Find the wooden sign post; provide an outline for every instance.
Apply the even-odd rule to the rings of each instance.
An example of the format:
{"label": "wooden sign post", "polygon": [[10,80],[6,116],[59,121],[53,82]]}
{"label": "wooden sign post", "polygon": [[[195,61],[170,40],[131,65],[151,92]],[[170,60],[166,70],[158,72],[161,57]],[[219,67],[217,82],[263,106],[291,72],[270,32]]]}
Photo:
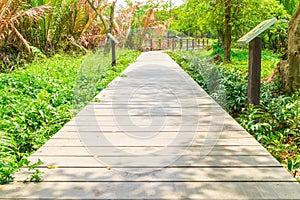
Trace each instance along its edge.
{"label": "wooden sign post", "polygon": [[258,37],[258,36],[272,25],[277,21],[277,17],[272,19],[268,20],[262,22],[257,26],[237,41],[239,42],[237,43],[244,44],[248,44],[249,42],[249,46],[248,77],[248,98],[247,102],[248,104],[259,105],[260,103],[260,88],[261,78],[260,80],[261,72],[261,61],[262,43],[262,39]]}
{"label": "wooden sign post", "polygon": [[260,81],[261,71],[261,59],[262,43],[262,39],[257,37],[256,38],[252,40],[249,44],[249,50],[248,71],[248,104],[260,105],[260,85],[261,79]]}
{"label": "wooden sign post", "polygon": [[116,53],[115,48],[116,44],[120,43],[118,41],[112,34],[108,33],[107,37],[108,36],[110,38],[112,47],[112,66],[116,66]]}

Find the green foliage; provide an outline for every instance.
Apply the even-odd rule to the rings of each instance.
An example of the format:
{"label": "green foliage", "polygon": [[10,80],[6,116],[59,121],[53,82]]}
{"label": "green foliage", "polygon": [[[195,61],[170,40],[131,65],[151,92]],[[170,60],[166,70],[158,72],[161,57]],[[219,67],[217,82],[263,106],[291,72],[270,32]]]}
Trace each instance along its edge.
{"label": "green foliage", "polygon": [[[234,42],[264,20],[278,17],[279,21],[262,35],[266,47],[275,52],[285,54],[287,47],[287,24],[285,21],[289,19],[291,13],[280,3],[284,1],[270,0],[263,0],[251,1],[251,3],[246,0],[231,0],[231,14],[230,18],[231,20],[230,24],[232,28],[232,41]],[[218,38],[220,41],[222,47],[224,43],[225,25],[225,1],[221,0],[189,0],[182,6],[173,10],[175,17],[171,24],[171,29],[186,33],[187,35],[198,36],[206,36]]]}
{"label": "green foliage", "polygon": [[[231,69],[233,69],[238,73],[246,74],[248,70],[248,49],[233,49],[231,53],[232,57],[232,63],[226,65],[226,68]],[[268,50],[263,50],[262,54],[261,69],[261,78],[265,78],[267,76],[271,73],[272,73],[280,59],[281,55],[275,54]]]}
{"label": "green foliage", "polygon": [[[207,58],[200,55],[203,53],[179,52],[170,52],[170,54],[200,85],[220,104],[250,133],[255,136],[258,141],[278,160],[285,165],[294,177],[299,177],[300,165],[299,155],[300,151],[300,96],[299,92],[289,95],[281,91],[282,87],[280,83],[275,83],[271,84],[263,83],[261,89],[261,104],[258,108],[252,105],[247,106],[247,57],[246,50],[240,50],[234,49],[232,56],[233,56],[232,63],[228,65],[215,65],[214,69],[215,79],[202,72],[199,63],[205,64]],[[266,50],[263,54],[263,66],[262,70],[265,75],[273,71],[278,60],[278,55],[274,55]],[[222,88],[224,95],[220,98],[216,98],[216,92],[207,87],[211,82],[219,84],[218,88],[220,88],[218,94],[222,94]]]}
{"label": "green foliage", "polygon": [[[225,8],[224,1],[220,0],[190,0],[179,8],[174,10],[174,13],[176,13],[176,18],[172,23],[173,29],[184,31],[190,31],[195,36],[195,32],[200,30],[202,33],[209,32],[214,35],[218,34],[218,31],[224,32],[224,19],[225,21],[224,12]],[[280,18],[286,18],[289,16],[283,5],[279,2],[275,0],[265,0],[251,1],[251,2],[244,0],[232,0],[231,17],[232,21],[233,35],[234,38],[239,38],[259,23],[264,20],[278,16]]]}
{"label": "green foliage", "polygon": [[213,52],[211,53],[214,55],[220,54],[218,55],[222,56],[224,55],[224,48],[222,48],[222,47],[219,40],[217,40],[217,41],[213,43],[212,48]]}
{"label": "green foliage", "polygon": [[[270,27],[262,37],[263,41],[264,47],[269,49],[276,53],[279,53],[283,55],[284,57],[287,52],[288,44],[288,23],[286,20],[280,19],[274,25]],[[284,58],[287,59],[287,57]]]}
{"label": "green foliage", "polygon": [[38,160],[36,163],[30,165],[30,162],[28,160],[24,159],[26,161],[23,164],[23,166],[26,166],[28,170],[28,172],[31,172],[30,176],[26,178],[23,182],[25,183],[30,182],[41,182],[42,180],[41,175],[45,173],[43,172],[42,172],[38,169],[35,168],[39,166],[44,163],[39,159]]}
{"label": "green foliage", "polygon": [[299,160],[300,130],[299,122],[300,118],[300,103],[299,101],[300,97],[299,93],[296,93],[291,96],[285,95],[280,95],[278,96],[265,93],[270,93],[270,90],[264,92],[260,107],[249,106],[243,111],[238,119],[239,122],[252,134],[282,163],[287,165],[288,169],[295,178],[300,166]]}
{"label": "green foliage", "polygon": [[287,12],[291,15],[296,11],[298,4],[299,6],[300,1],[298,0],[278,0],[284,7]]}
{"label": "green foliage", "polygon": [[[139,53],[134,51],[124,51],[119,53],[116,67],[110,67],[111,60],[99,56],[95,58],[93,55],[87,55],[82,57],[57,55],[40,61],[37,60],[24,69],[20,69],[8,74],[0,74],[0,178],[0,183],[5,183],[13,180],[12,174],[22,166],[27,166],[31,171],[37,164],[30,164],[25,158],[40,147],[66,123],[74,116],[73,110],[75,106],[78,110],[88,102],[92,100],[95,94],[101,90],[133,61],[135,60]],[[85,59],[89,60],[94,58],[96,61],[106,60],[103,65],[97,80],[93,80],[95,84],[92,89],[93,93],[83,100],[78,101],[79,105],[74,105],[74,98],[77,97],[75,91],[76,81],[85,76],[80,73],[81,65]],[[37,169],[28,180],[33,181],[39,181],[40,172]],[[89,76],[85,79],[81,79],[80,81],[90,82]],[[97,73],[92,76],[97,76]]]}

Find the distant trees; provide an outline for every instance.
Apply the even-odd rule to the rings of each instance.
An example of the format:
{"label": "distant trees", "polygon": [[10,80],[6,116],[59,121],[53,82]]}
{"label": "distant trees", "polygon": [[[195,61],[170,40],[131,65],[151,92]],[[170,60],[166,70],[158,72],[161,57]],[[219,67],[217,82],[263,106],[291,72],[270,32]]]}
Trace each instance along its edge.
{"label": "distant trees", "polygon": [[165,31],[171,21],[169,19],[159,20],[156,15],[158,10],[162,10],[160,4],[166,5],[167,1],[150,1],[147,3],[135,3],[129,0],[126,1],[127,5],[116,5],[116,1],[110,2],[107,0],[50,0],[38,1],[16,0],[4,1],[0,1],[0,71],[5,71],[5,68],[14,68],[13,66],[20,64],[20,60],[33,58],[34,53],[50,55],[63,51],[80,51],[85,52],[101,45],[102,46],[106,38],[106,34],[109,32],[116,36],[121,41],[120,45],[124,45],[129,44],[140,45],[140,42],[133,41],[138,37],[143,38],[148,37],[148,30],[152,28],[159,29]]}
{"label": "distant trees", "polygon": [[219,39],[220,43],[224,49],[224,57],[227,62],[230,62],[230,57],[231,41],[236,40],[251,29],[264,20],[278,16],[280,18],[289,18],[288,13],[283,5],[278,0],[263,0],[251,1],[251,3],[246,0],[190,0],[175,11],[176,13],[176,17],[170,26],[178,31],[189,32],[192,36],[209,34],[215,36]]}

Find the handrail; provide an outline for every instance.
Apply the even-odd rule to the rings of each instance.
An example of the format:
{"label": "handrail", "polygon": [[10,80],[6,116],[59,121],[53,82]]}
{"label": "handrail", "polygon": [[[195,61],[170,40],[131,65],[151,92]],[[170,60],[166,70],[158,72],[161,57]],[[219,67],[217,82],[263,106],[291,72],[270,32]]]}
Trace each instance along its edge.
{"label": "handrail", "polygon": [[[149,39],[149,46],[151,51],[154,50],[164,50],[169,49],[173,50],[177,49],[196,50],[204,47],[209,45],[209,41],[208,38],[185,38],[176,37],[172,38],[153,38]],[[179,46],[178,44],[179,42]]]}

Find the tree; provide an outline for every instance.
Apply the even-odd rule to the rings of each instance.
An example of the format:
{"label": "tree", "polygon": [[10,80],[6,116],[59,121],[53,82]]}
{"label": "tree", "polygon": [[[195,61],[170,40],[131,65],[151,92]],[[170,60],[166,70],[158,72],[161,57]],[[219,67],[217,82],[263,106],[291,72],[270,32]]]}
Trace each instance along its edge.
{"label": "tree", "polygon": [[[300,31],[299,33],[300,25],[300,6],[299,4],[297,9],[293,15],[288,25],[288,57],[286,61],[284,57],[279,63],[278,62],[276,69],[267,77],[265,79],[266,82],[273,82],[278,76],[280,79],[280,81],[282,81],[288,91],[292,92],[300,88],[300,50],[299,52],[300,46]],[[279,74],[280,76],[277,75]]]}
{"label": "tree", "polygon": [[299,0],[279,0],[280,3],[284,6],[286,11],[291,15],[296,11],[297,7],[297,6],[300,2]]}
{"label": "tree", "polygon": [[190,32],[192,36],[199,35],[196,33],[210,33],[210,34],[218,37],[221,45],[224,49],[224,53],[225,61],[230,62],[230,57],[231,43],[239,38],[262,21],[268,19],[278,16],[280,18],[288,18],[287,12],[285,10],[283,5],[277,0],[263,0],[251,1],[251,3],[246,0],[190,0],[185,4],[175,10],[176,14],[176,19],[172,22],[171,27],[175,28],[179,31],[186,32]]}
{"label": "tree", "polygon": [[287,81],[286,79],[287,89],[292,91],[300,88],[300,36],[300,31],[299,33],[300,25],[300,6],[299,4],[298,8],[292,17],[289,23],[288,40],[288,64],[289,62]]}
{"label": "tree", "polygon": [[231,63],[230,62],[230,55],[231,47],[232,29],[231,20],[231,16],[232,0],[225,0],[225,22],[224,26],[225,26],[224,50],[224,56],[225,62]]}
{"label": "tree", "polygon": [[37,23],[40,21],[48,14],[51,7],[47,5],[39,6],[27,9],[26,8],[23,2],[18,1],[1,1],[0,4],[0,49],[4,46],[13,46],[19,48],[25,46],[30,53],[32,50],[29,43],[23,34],[21,34],[21,30],[27,28],[21,23],[26,22],[30,22]]}

